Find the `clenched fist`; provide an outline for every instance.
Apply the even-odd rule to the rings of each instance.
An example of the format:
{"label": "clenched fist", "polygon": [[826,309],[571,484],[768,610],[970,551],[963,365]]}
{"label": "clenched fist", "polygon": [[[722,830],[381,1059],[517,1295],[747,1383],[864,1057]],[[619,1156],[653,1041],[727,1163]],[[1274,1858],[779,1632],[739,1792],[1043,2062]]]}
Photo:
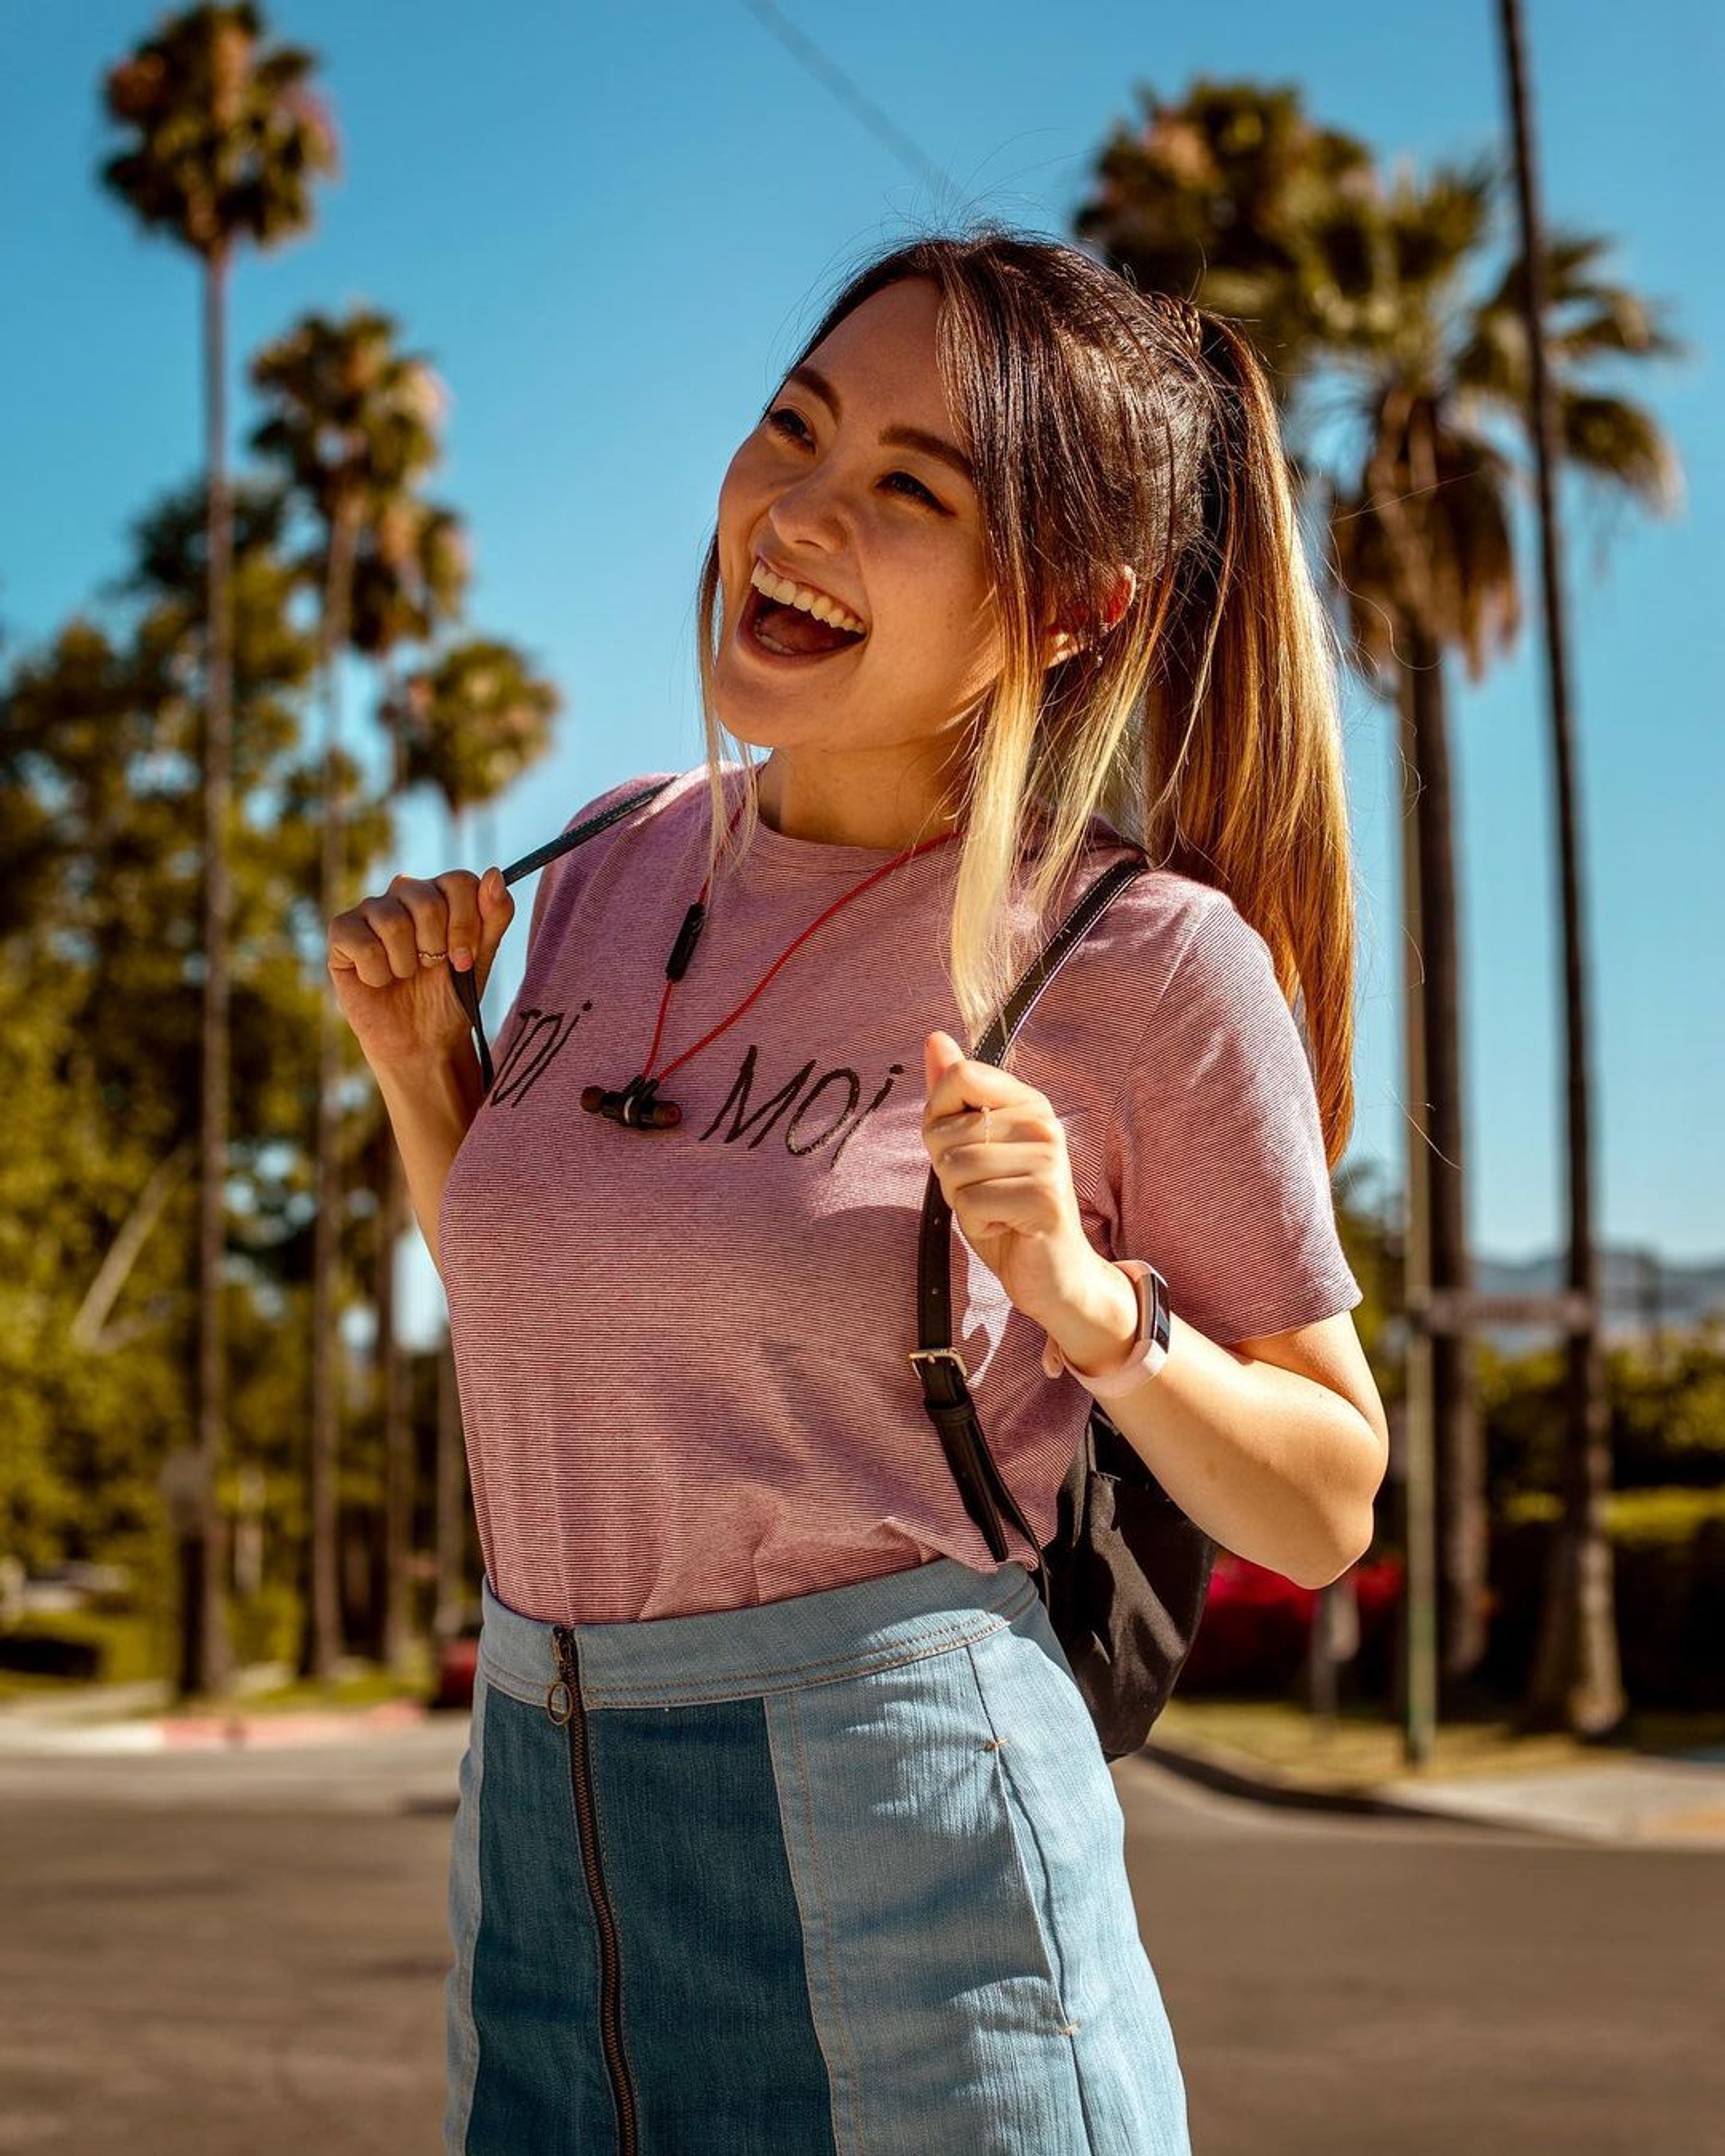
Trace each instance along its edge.
{"label": "clenched fist", "polygon": [[383,894],[368,896],[334,917],[329,925],[327,963],[340,1006],[372,1067],[419,1064],[446,1055],[470,1038],[469,1022],[448,970],[472,971],[481,998],[501,940],[516,911],[500,870],[492,866],[482,877],[465,870],[451,870],[428,880],[398,874]]}

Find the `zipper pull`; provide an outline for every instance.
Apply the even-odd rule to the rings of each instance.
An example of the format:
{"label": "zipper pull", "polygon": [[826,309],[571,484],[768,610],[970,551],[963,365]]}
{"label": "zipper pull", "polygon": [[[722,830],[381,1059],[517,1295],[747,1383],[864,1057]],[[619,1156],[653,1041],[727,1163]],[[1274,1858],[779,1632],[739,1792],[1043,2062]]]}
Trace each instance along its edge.
{"label": "zipper pull", "polygon": [[568,1628],[560,1625],[552,1627],[552,1652],[557,1674],[547,1691],[547,1709],[550,1719],[558,1726],[565,1726],[572,1719],[578,1695],[578,1666],[573,1635]]}

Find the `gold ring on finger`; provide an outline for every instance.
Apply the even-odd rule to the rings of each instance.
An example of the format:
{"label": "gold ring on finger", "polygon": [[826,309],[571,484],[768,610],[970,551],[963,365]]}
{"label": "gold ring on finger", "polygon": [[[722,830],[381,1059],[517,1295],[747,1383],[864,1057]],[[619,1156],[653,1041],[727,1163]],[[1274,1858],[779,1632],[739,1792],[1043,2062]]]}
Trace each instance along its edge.
{"label": "gold ring on finger", "polygon": [[446,958],[448,955],[446,951],[430,952],[420,950],[418,954],[422,963],[436,963]]}

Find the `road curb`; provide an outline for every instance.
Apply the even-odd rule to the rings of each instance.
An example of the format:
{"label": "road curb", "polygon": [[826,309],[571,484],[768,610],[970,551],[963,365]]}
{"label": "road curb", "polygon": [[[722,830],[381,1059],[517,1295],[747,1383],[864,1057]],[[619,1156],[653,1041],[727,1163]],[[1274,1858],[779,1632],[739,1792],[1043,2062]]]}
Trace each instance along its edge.
{"label": "road curb", "polygon": [[1449,1820],[1460,1819],[1475,1825],[1498,1824],[1399,1790],[1378,1785],[1365,1788],[1292,1778],[1264,1767],[1242,1755],[1160,1738],[1149,1739],[1138,1754],[1187,1779],[1218,1791],[1287,1809],[1319,1810],[1368,1815],[1409,1815]]}
{"label": "road curb", "polygon": [[[1725,1808],[1710,1779],[1681,1790],[1672,1785],[1638,1794],[1614,1780],[1602,1802],[1599,1779],[1584,1767],[1531,1787],[1525,1777],[1483,1778],[1435,1794],[1412,1784],[1352,1785],[1287,1774],[1237,1753],[1188,1740],[1158,1737],[1147,1743],[1140,1754],[1184,1779],[1222,1793],[1269,1805],[1343,1815],[1411,1817],[1534,1835],[1550,1840],[1635,1850],[1681,1849],[1725,1855]],[[1595,1809],[1592,1816],[1561,1799],[1578,1787],[1590,1792]]]}

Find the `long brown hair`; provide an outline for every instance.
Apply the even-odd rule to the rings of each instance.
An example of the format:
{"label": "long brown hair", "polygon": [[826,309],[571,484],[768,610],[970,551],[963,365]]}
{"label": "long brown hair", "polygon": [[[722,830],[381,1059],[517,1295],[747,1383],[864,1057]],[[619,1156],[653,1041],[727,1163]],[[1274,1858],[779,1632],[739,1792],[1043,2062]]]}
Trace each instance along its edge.
{"label": "long brown hair", "polygon": [[[1337,685],[1339,644],[1307,565],[1273,395],[1250,343],[1228,319],[1173,295],[1145,292],[1076,247],[988,220],[962,235],[932,234],[896,247],[853,273],[790,364],[798,364],[854,308],[896,280],[927,276],[940,290],[938,360],[953,408],[965,421],[1004,635],[1002,674],[973,713],[963,773],[961,838],[946,958],[955,997],[974,1044],[1032,952],[1034,926],[1083,850],[1093,813],[1147,849],[1153,861],[1221,889],[1268,947],[1281,989],[1302,1025],[1331,1168],[1344,1151],[1353,1120],[1353,870]],[[754,828],[752,790],[727,856],[724,734],[712,698],[720,564],[716,529],[703,562],[697,602],[699,664],[711,795],[710,867],[741,857]],[[1042,624],[1054,620],[1083,640],[1071,655],[1045,667]],[[1111,627],[1104,610],[1124,562],[1137,572],[1134,599]],[[1016,889],[1026,892],[1032,929],[1009,930],[1005,903]]]}

